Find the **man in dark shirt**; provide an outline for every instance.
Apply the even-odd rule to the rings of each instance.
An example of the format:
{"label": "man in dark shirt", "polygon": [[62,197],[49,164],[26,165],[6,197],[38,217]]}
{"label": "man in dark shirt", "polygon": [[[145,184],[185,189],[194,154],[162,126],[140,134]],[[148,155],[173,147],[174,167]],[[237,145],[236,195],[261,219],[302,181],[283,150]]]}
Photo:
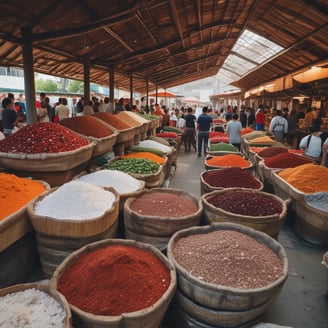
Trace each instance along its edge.
{"label": "man in dark shirt", "polygon": [[17,126],[18,122],[18,117],[17,113],[15,109],[15,106],[11,99],[7,97],[3,99],[2,104],[3,109],[2,114],[2,118],[3,132],[5,136],[7,136],[11,135],[15,126]]}
{"label": "man in dark shirt", "polygon": [[192,145],[195,151],[197,151],[196,147],[195,132],[195,128],[196,116],[191,112],[193,111],[191,107],[188,107],[187,112],[188,113],[184,116],[185,122],[186,120],[185,131],[185,150],[186,152],[190,152],[191,146]]}
{"label": "man in dark shirt", "polygon": [[212,125],[213,119],[208,115],[207,114],[208,110],[207,106],[203,107],[202,114],[200,114],[197,120],[198,143],[198,156],[201,156],[202,150],[203,148],[204,150],[204,155],[206,154],[206,150],[208,146],[208,142],[210,129]]}

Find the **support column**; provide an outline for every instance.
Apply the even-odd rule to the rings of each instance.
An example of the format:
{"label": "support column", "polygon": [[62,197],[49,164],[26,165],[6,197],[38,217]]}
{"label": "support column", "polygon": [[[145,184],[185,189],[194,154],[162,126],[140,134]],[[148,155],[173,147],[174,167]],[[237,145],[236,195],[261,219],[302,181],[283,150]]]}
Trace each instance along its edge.
{"label": "support column", "polygon": [[133,73],[129,73],[130,85],[130,105],[132,108],[133,102]]}
{"label": "support column", "polygon": [[112,66],[109,71],[109,93],[110,103],[113,105],[113,111],[115,107],[114,94],[114,84],[115,82],[114,69]]}
{"label": "support column", "polygon": [[88,104],[87,102],[91,99],[90,94],[90,61],[88,57],[85,57],[83,62],[84,74],[84,93],[85,105],[89,105]]}
{"label": "support column", "polygon": [[24,74],[25,98],[26,102],[26,120],[27,124],[31,124],[37,121],[36,102],[35,79],[34,75],[33,54],[32,31],[30,27],[23,27],[21,30],[22,36],[24,40],[22,47],[23,60]]}

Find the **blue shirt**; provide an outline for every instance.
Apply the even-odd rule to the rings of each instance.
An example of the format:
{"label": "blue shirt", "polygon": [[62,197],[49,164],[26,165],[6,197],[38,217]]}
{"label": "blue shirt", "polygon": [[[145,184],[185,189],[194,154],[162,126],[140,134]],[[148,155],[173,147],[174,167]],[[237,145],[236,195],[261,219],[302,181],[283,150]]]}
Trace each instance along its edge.
{"label": "blue shirt", "polygon": [[199,131],[209,131],[211,126],[211,124],[213,121],[212,117],[209,116],[203,113],[201,114],[200,114],[197,120],[198,125],[199,129]]}

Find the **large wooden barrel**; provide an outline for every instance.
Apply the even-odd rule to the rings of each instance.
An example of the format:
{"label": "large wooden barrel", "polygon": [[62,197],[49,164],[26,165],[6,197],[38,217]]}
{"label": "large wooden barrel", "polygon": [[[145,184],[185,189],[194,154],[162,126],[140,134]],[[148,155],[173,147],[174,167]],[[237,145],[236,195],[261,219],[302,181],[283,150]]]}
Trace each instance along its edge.
{"label": "large wooden barrel", "polygon": [[[217,178],[216,181],[218,184],[214,185],[208,182],[207,183],[206,177],[209,177],[209,175],[213,175],[217,177],[221,174],[225,174],[226,171],[227,173],[226,178],[229,179],[229,169],[225,168],[221,170],[217,169],[208,171],[203,171],[200,175],[201,195],[217,190],[222,190],[228,188],[235,187],[237,186],[241,188],[248,188],[245,180],[244,179],[242,183],[239,178],[238,184],[237,185],[235,181],[233,182],[230,178],[229,185],[230,186],[224,187],[222,185],[222,177],[221,179]],[[257,190],[259,191],[263,190],[263,183],[257,178],[249,172],[245,171],[249,173],[249,183],[248,185],[250,185],[254,187],[249,187],[249,189]],[[237,168],[232,168],[235,169]],[[216,186],[219,185],[221,186]]]}
{"label": "large wooden barrel", "polygon": [[[151,244],[161,250],[165,249],[170,238],[176,231],[190,227],[199,225],[203,211],[203,207],[201,201],[191,194],[182,190],[170,188],[155,188],[145,191],[137,197],[130,198],[126,200],[123,211],[124,223],[124,229],[126,238],[135,240]],[[180,198],[190,202],[195,206],[196,210],[190,214],[175,217],[161,214],[159,210],[157,215],[152,215],[140,213],[131,209],[133,202],[144,195],[150,196],[156,194],[160,193],[164,203],[166,195],[172,196],[173,195],[178,199]],[[156,204],[153,210],[156,211]],[[168,203],[167,206],[171,206]]]}
{"label": "large wooden barrel", "polygon": [[294,222],[293,229],[296,235],[314,246],[323,247],[328,246],[328,214],[327,212],[313,207],[308,205],[304,200],[296,202],[296,219]]}
{"label": "large wooden barrel", "polygon": [[31,202],[27,208],[28,214],[34,229],[36,232],[36,236],[39,253],[43,274],[45,278],[50,278],[57,266],[72,252],[89,243],[104,239],[117,237],[118,229],[119,194],[112,188],[106,188],[115,195],[115,200],[110,208],[102,215],[88,219],[78,220],[74,219],[59,219],[51,217],[36,215],[35,210],[36,204],[49,194],[57,190],[60,187],[56,187],[42,194]]}
{"label": "large wooden barrel", "polygon": [[159,299],[153,304],[140,310],[115,316],[96,315],[86,312],[71,304],[70,306],[73,316],[73,325],[80,328],[155,328],[159,327],[162,320],[173,297],[176,289],[176,272],[174,267],[166,257],[161,252],[151,245],[130,240],[116,239],[105,240],[89,244],[69,255],[60,265],[56,270],[51,278],[50,285],[53,289],[58,289],[60,279],[64,272],[82,256],[89,252],[112,245],[118,245],[129,246],[143,250],[152,253],[163,263],[169,272],[170,278],[169,286]]}
{"label": "large wooden barrel", "polygon": [[[279,294],[287,278],[288,272],[288,263],[287,256],[282,246],[275,240],[266,234],[242,225],[230,223],[215,223],[208,226],[194,227],[178,231],[173,235],[168,244],[167,255],[176,268],[178,283],[178,293],[175,299],[175,304],[181,312],[185,313],[204,325],[191,325],[190,327],[220,327],[241,327],[248,324],[261,316]],[[204,282],[202,277],[197,277],[184,268],[177,260],[174,251],[175,244],[182,240],[189,242],[191,236],[201,235],[204,236],[213,232],[226,230],[233,231],[246,235],[258,243],[266,247],[275,254],[280,261],[282,266],[281,273],[275,280],[262,287],[245,289]],[[199,251],[195,248],[193,257]],[[211,249],[211,245],[208,245],[208,253]],[[212,249],[219,256],[220,252]]]}
{"label": "large wooden barrel", "polygon": [[[286,217],[288,206],[291,200],[289,199],[283,200],[278,196],[261,191],[239,188],[230,188],[223,190],[216,190],[201,196],[201,198],[203,205],[205,222],[209,224],[215,222],[229,222],[243,225],[266,233],[272,237],[277,239],[283,223]],[[277,214],[256,216],[246,215],[241,215],[231,212],[229,212],[221,208],[215,206],[209,203],[208,199],[217,195],[222,195],[226,193],[230,193],[236,191],[242,191],[256,195],[256,194],[267,197],[268,201],[273,200],[277,202],[281,205],[281,212]]]}
{"label": "large wooden barrel", "polygon": [[[63,311],[63,319],[59,326],[55,326],[58,328],[68,328],[72,327],[72,317],[69,305],[65,297],[56,290],[49,287],[47,284],[41,282],[39,283],[33,283],[19,284],[11,286],[6,288],[0,289],[0,298],[7,296],[10,294],[22,292],[32,290],[40,291],[47,294],[49,297],[55,301],[54,304],[58,304],[60,309]],[[25,305],[24,299],[22,297],[22,303],[17,302],[17,307],[16,312],[12,314],[17,318],[20,314],[23,319],[30,320],[35,320],[34,322],[28,321],[29,326],[38,325],[40,324],[39,320],[36,321],[35,315],[28,313],[28,309]],[[38,314],[41,318],[52,314],[46,314],[42,311],[42,307],[38,306],[40,313]],[[35,296],[34,303],[38,304],[37,296]],[[58,314],[54,312],[54,317],[59,316]],[[43,306],[47,306],[45,304],[41,303]],[[19,322],[22,324],[23,320]],[[12,327],[16,327],[15,325]]]}

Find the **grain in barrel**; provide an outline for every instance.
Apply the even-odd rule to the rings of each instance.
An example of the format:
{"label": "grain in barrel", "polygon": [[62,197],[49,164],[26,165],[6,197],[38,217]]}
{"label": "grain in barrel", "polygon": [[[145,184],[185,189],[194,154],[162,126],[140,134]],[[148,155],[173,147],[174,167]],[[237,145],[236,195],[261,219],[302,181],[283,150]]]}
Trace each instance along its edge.
{"label": "grain in barrel", "polygon": [[125,234],[128,238],[150,243],[159,249],[164,250],[171,236],[180,229],[182,229],[200,224],[203,209],[200,200],[191,194],[182,190],[171,188],[154,188],[146,191],[136,197],[127,199],[124,205],[124,224]]}
{"label": "grain in barrel", "polygon": [[209,325],[215,327],[238,327],[249,324],[262,315],[278,295],[287,278],[288,270],[287,256],[282,246],[272,238],[265,234],[248,227],[232,223],[214,223],[208,226],[194,227],[178,231],[171,238],[168,245],[167,255],[176,268],[178,281],[178,292],[173,301],[174,306],[178,306],[180,312],[190,317],[192,322],[196,322],[198,327]]}

